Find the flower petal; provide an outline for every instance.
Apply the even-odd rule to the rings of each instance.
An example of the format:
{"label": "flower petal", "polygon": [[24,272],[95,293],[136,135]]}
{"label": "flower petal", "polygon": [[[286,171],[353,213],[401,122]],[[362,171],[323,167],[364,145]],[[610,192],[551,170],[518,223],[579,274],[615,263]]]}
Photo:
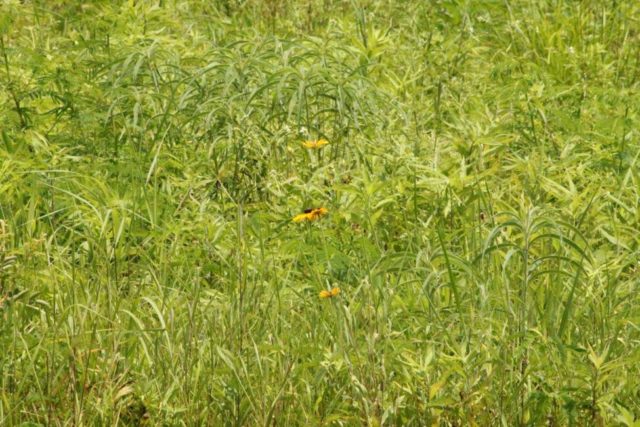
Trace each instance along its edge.
{"label": "flower petal", "polygon": [[304,213],[302,214],[297,215],[291,220],[294,222],[302,222],[309,219],[309,215],[311,214]]}

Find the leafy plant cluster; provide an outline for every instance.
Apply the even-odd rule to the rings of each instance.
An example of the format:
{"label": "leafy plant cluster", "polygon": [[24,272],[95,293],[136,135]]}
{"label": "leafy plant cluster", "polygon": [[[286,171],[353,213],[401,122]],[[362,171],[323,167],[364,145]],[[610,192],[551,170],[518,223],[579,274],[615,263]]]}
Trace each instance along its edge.
{"label": "leafy plant cluster", "polygon": [[[640,278],[639,111],[640,5],[635,2],[475,1],[308,0],[291,2],[249,0],[7,1],[0,4],[0,350],[0,425],[50,425],[638,425],[640,417]],[[304,209],[324,207],[329,213],[314,222],[291,222]],[[315,151],[300,144],[310,139],[330,142]],[[317,296],[326,289],[340,289],[328,299]]]}

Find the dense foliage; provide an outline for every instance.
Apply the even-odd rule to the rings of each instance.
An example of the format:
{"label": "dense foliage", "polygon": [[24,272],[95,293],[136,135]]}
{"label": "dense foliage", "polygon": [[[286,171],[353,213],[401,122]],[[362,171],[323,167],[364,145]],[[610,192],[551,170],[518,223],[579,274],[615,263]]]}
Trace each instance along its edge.
{"label": "dense foliage", "polygon": [[[0,10],[0,425],[61,425],[640,425],[640,97],[640,3],[636,1],[334,0],[155,0],[124,1],[2,0]],[[328,145],[306,148],[302,142],[327,140]]]}

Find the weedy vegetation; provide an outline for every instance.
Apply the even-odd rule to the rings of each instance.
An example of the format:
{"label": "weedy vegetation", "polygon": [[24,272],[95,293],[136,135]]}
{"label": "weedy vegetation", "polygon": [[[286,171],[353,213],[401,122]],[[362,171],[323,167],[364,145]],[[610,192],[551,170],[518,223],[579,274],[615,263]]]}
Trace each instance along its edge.
{"label": "weedy vegetation", "polygon": [[640,426],[640,3],[636,1],[420,0],[154,0],[120,1],[2,0],[0,14],[0,425],[232,425]]}

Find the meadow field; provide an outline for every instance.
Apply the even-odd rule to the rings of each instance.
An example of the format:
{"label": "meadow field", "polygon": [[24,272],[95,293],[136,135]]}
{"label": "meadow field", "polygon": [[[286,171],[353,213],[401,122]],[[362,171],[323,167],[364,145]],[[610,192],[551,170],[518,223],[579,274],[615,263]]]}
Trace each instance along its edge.
{"label": "meadow field", "polygon": [[0,0],[0,426],[640,426],[640,2],[635,0]]}

